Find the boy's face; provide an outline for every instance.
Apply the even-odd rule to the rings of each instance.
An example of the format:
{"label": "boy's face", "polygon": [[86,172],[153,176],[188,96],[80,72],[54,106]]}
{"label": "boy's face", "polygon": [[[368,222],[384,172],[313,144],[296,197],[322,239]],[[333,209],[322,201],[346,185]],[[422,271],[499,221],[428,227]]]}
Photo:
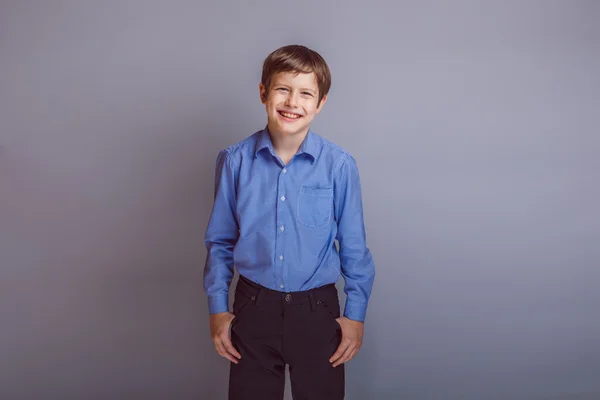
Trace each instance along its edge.
{"label": "boy's face", "polygon": [[318,105],[319,93],[315,73],[308,73],[281,72],[273,75],[268,91],[262,83],[259,85],[261,100],[266,107],[269,131],[275,134],[287,136],[297,134],[305,134],[314,118],[320,111],[326,100],[326,95]]}

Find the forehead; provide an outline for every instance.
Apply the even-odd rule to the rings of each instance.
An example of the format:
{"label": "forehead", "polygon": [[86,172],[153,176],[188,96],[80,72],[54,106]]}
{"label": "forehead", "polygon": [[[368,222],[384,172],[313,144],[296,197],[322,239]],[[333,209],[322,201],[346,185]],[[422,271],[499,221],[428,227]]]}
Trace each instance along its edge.
{"label": "forehead", "polygon": [[308,73],[288,72],[280,72],[275,74],[274,74],[271,80],[271,84],[285,84],[291,86],[312,89],[316,91],[318,90],[318,87],[315,72]]}

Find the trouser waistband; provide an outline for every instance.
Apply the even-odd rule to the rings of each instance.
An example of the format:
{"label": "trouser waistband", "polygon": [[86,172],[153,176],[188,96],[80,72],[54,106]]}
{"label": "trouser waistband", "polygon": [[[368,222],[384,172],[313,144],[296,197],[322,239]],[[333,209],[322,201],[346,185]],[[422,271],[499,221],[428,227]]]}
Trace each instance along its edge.
{"label": "trouser waistband", "polygon": [[240,275],[236,288],[236,292],[240,292],[255,301],[256,306],[260,306],[261,302],[280,302],[292,304],[297,304],[310,303],[312,311],[316,310],[316,305],[320,303],[322,297],[335,295],[337,298],[337,290],[334,283],[303,291],[283,292],[268,288],[250,280],[242,275]]}

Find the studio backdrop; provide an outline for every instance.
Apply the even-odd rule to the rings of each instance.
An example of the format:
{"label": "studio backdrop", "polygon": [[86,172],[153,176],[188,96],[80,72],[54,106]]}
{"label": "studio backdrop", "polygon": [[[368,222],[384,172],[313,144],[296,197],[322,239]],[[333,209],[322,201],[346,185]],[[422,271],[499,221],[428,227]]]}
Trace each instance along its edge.
{"label": "studio backdrop", "polygon": [[600,399],[600,3],[595,1],[219,1],[0,1],[0,396],[4,400],[219,400],[227,397],[228,362],[216,354],[209,336],[207,301],[203,292],[204,233],[212,204],[214,171],[218,151],[265,127],[266,117],[258,90],[263,59],[273,50],[285,44],[303,44],[321,53],[332,69],[332,87],[327,104],[314,122],[313,130],[353,154],[360,168],[368,243],[378,269],[361,352],[347,366],[348,400],[409,400]]}

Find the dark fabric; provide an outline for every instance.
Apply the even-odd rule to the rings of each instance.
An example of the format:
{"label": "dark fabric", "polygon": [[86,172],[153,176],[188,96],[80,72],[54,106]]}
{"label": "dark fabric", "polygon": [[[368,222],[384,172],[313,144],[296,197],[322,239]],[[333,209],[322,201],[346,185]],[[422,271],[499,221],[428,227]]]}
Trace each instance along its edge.
{"label": "dark fabric", "polygon": [[332,284],[307,291],[286,293],[268,289],[240,276],[236,287],[233,309],[235,317],[231,325],[231,338],[234,346],[242,356],[238,364],[230,363],[229,400],[282,400],[284,395],[285,375],[285,365],[289,364],[291,389],[294,400],[340,400],[344,398],[345,386],[344,364],[334,368],[329,361],[341,341],[341,328],[336,320],[340,315],[340,306],[336,287]]}

